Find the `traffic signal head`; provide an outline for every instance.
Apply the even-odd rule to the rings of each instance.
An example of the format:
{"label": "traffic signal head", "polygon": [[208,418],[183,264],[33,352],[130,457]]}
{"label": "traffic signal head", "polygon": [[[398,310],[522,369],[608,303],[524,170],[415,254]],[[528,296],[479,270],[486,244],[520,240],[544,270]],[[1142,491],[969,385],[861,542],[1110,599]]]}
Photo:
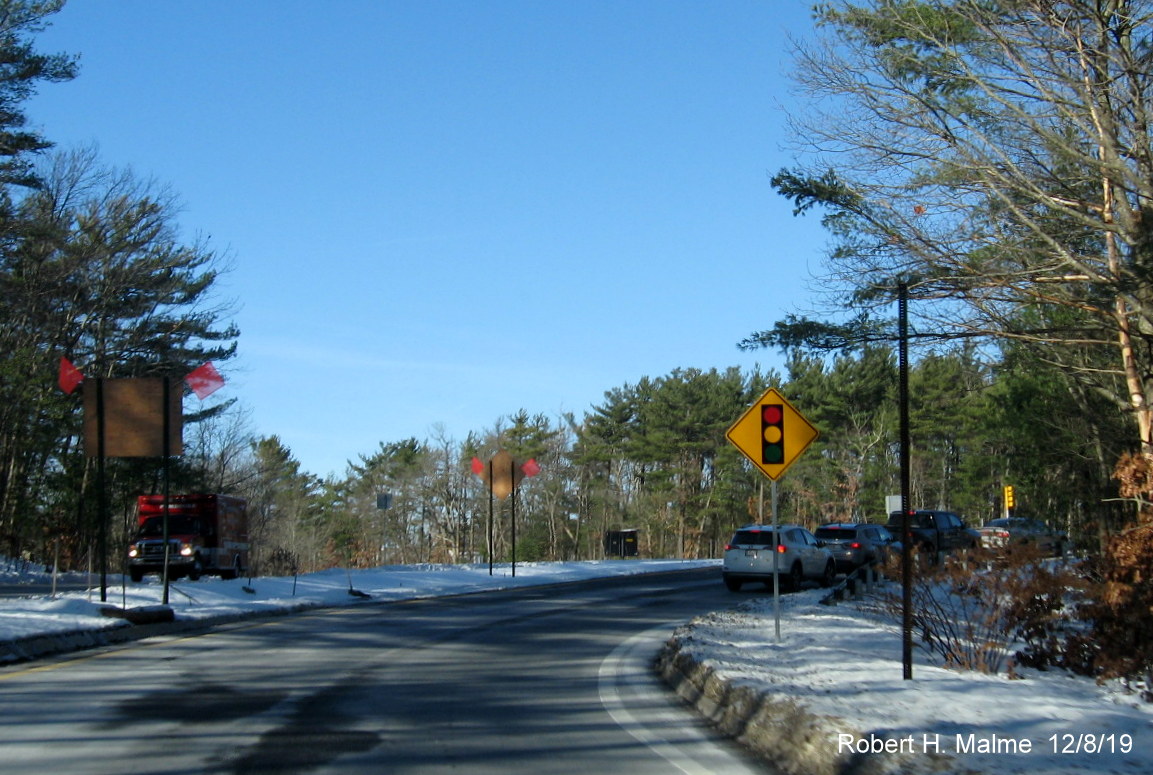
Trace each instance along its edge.
{"label": "traffic signal head", "polygon": [[1015,506],[1015,495],[1013,485],[1008,485],[1004,487],[1004,501],[1006,509],[1013,509]]}
{"label": "traffic signal head", "polygon": [[761,420],[762,438],[761,443],[763,463],[769,465],[783,464],[785,460],[783,428],[783,404],[761,404]]}

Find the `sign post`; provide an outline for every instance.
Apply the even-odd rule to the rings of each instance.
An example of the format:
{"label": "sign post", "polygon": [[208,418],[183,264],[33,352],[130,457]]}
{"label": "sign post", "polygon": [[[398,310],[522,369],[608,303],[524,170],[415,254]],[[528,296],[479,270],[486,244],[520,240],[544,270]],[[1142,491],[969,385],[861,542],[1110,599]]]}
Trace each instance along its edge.
{"label": "sign post", "polygon": [[[101,602],[107,600],[107,498],[105,490],[105,461],[107,457],[161,457],[164,487],[163,538],[164,545],[163,586],[163,604],[169,603],[169,471],[170,457],[182,455],[182,396],[179,391],[173,391],[170,378],[94,378],[92,392],[83,392],[83,422],[85,455],[97,458],[99,545],[101,572]],[[183,378],[201,401],[226,383],[211,362],[207,362]],[[58,383],[63,392],[70,395],[85,382],[85,375],[65,357],[60,357]]]}
{"label": "sign post", "polygon": [[[797,458],[819,436],[819,432],[774,388],[769,388],[726,432],[727,439],[752,462],[771,482],[772,527],[774,539],[779,543],[777,481]],[[778,561],[779,555],[774,546],[773,589],[776,639],[780,641],[780,590]],[[761,506],[763,519],[763,493],[762,489]]]}
{"label": "sign post", "polygon": [[489,566],[489,576],[493,575],[494,538],[493,533],[493,497],[501,499],[511,496],[510,504],[512,537],[511,552],[512,562],[511,567],[512,577],[516,576],[516,491],[520,483],[526,476],[531,477],[537,475],[541,470],[535,459],[531,459],[518,467],[511,456],[506,450],[500,450],[486,464],[474,457],[472,461],[472,471],[483,480],[489,491],[489,528],[488,532]]}

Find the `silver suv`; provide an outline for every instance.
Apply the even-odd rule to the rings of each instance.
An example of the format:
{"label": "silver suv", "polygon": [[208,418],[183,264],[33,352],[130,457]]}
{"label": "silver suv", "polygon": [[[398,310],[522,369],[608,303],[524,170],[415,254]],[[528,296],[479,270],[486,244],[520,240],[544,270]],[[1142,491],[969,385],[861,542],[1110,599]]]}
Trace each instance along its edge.
{"label": "silver suv", "polygon": [[807,579],[816,579],[824,586],[832,585],[836,575],[835,561],[829,550],[809,530],[797,525],[778,525],[779,540],[775,537],[772,526],[748,525],[738,529],[725,549],[722,574],[726,588],[737,592],[745,582],[761,581],[771,588],[775,571],[782,578],[782,585],[795,590]]}

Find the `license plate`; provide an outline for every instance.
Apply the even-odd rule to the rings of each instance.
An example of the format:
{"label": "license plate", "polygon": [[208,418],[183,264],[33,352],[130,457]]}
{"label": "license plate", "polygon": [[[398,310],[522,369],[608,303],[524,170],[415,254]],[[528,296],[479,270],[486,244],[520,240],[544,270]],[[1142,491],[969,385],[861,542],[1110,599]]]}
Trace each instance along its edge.
{"label": "license plate", "polygon": [[758,550],[750,549],[745,549],[745,556],[750,557],[758,557]]}

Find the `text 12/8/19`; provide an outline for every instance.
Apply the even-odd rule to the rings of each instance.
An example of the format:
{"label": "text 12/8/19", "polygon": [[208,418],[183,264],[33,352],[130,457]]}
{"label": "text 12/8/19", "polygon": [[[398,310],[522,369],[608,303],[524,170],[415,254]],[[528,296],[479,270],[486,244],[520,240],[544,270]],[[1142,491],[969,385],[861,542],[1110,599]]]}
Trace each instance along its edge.
{"label": "text 12/8/19", "polygon": [[1112,733],[1065,733],[1051,735],[1048,739],[1052,745],[1053,752],[1057,754],[1107,754],[1116,753],[1127,754],[1133,751],[1133,736],[1127,733],[1118,734]]}

